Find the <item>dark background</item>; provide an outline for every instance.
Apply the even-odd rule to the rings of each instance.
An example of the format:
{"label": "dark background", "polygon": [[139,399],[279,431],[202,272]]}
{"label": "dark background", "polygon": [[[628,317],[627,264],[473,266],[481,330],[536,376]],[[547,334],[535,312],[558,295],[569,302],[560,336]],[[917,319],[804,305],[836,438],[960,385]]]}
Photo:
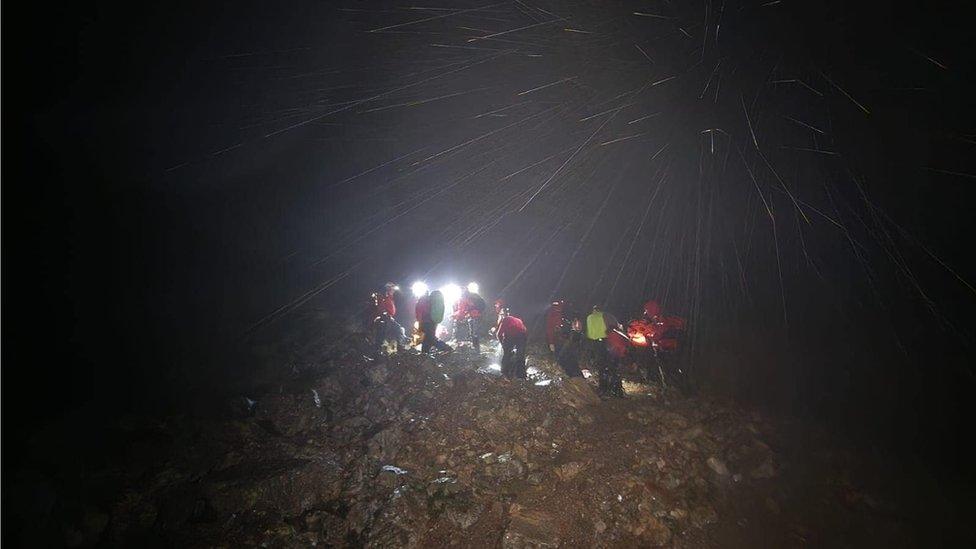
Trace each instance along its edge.
{"label": "dark background", "polygon": [[[501,295],[533,323],[552,296],[606,305],[623,319],[652,295],[694,326],[688,357],[699,389],[829,426],[855,443],[922,460],[936,477],[972,480],[961,448],[970,431],[974,323],[973,260],[974,144],[972,33],[955,5],[856,3],[727,4],[721,46],[696,52],[705,7],[714,33],[717,3],[685,8],[665,3],[544,3],[569,22],[516,35],[525,43],[473,42],[535,55],[491,61],[328,115],[345,102],[370,97],[491,55],[491,51],[431,47],[431,43],[471,46],[451,18],[404,28],[430,34],[378,34],[365,31],[422,17],[393,3],[235,3],[223,6],[173,3],[150,7],[96,1],[4,9],[3,92],[3,431],[5,468],[42,427],[66,418],[179,409],[191,394],[220,390],[228,378],[247,376],[240,350],[296,307],[320,307],[342,317],[356,315],[369,291],[387,280],[480,281],[488,299]],[[682,77],[651,88],[607,127],[525,211],[517,210],[562,162],[557,159],[511,180],[502,177],[554,154],[571,152],[606,119],[579,120],[622,104],[615,96],[672,74]],[[518,120],[472,117],[520,102],[518,93],[575,74],[578,80],[527,96],[539,120],[450,153],[413,176],[409,164]],[[472,20],[498,31],[545,20],[545,13],[510,4]],[[777,173],[807,205],[807,224],[757,153],[744,111]],[[781,117],[791,113],[827,131],[816,147],[838,155],[800,154],[782,147],[811,147],[809,132]],[[695,41],[631,13],[656,10],[677,14]],[[634,133],[627,122],[653,110],[662,112],[646,134],[611,147],[598,144]],[[697,99],[719,59],[725,93],[711,103]],[[462,93],[438,102],[365,113],[364,109]],[[637,228],[663,172],[667,178],[642,229]],[[791,77],[813,82],[823,96],[805,95]],[[826,81],[825,75],[871,110],[866,114]],[[775,211],[775,236],[756,187]],[[650,76],[635,42],[656,58]],[[723,128],[711,154],[706,128]],[[560,27],[594,28],[594,36],[559,31]]]}

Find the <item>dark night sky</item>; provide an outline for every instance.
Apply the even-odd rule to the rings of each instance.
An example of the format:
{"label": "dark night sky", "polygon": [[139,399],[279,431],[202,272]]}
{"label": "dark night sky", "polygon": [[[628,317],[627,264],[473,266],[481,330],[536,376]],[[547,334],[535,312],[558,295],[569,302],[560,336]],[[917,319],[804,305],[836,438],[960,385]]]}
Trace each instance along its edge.
{"label": "dark night sky", "polygon": [[[25,436],[41,423],[81,407],[106,410],[171,403],[176,387],[207,387],[226,372],[243,335],[273,311],[313,306],[352,316],[370,289],[388,280],[480,281],[490,298],[502,292],[526,318],[540,313],[551,295],[606,305],[624,317],[652,295],[692,322],[696,373],[735,386],[727,391],[757,404],[848,426],[913,446],[929,442],[951,460],[971,393],[976,269],[972,248],[976,132],[971,35],[957,7],[830,2],[737,2],[690,4],[662,2],[505,2],[462,14],[392,2],[237,2],[221,6],[165,3],[151,8],[95,2],[8,9],[4,12],[3,323],[4,436]],[[450,3],[457,10],[491,5],[467,1]]]}

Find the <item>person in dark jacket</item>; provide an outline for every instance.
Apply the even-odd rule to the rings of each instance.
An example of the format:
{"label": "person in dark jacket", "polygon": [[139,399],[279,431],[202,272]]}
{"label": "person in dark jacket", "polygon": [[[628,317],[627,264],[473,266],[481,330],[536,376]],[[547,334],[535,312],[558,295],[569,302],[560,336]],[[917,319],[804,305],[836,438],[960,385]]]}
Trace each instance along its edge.
{"label": "person in dark jacket", "polygon": [[582,334],[578,331],[570,331],[565,341],[560,348],[557,357],[557,363],[568,377],[581,377],[580,360],[582,345]]}
{"label": "person in dark jacket", "polygon": [[438,339],[436,333],[437,327],[443,319],[444,313],[444,302],[443,295],[438,289],[423,295],[418,299],[415,309],[416,318],[423,336],[421,347],[421,354],[427,355],[433,347],[445,352],[449,352],[453,350],[450,346]]}
{"label": "person in dark jacket", "polygon": [[627,358],[630,345],[630,341],[626,334],[615,328],[608,330],[605,338],[606,350],[600,358],[599,367],[599,388],[601,393],[609,396],[624,397],[622,382],[621,371]]}
{"label": "person in dark jacket", "polygon": [[373,293],[371,297],[369,321],[368,329],[371,331],[373,340],[377,347],[382,347],[385,343],[394,342],[398,345],[403,345],[406,341],[404,329],[395,319],[396,311],[395,294],[400,288],[392,282],[386,284],[383,291]]}
{"label": "person in dark jacket", "polygon": [[503,352],[501,367],[502,375],[510,379],[515,378],[526,379],[526,360],[527,330],[523,322],[520,318],[511,315],[507,308],[503,308],[500,312],[499,320],[496,332],[497,337],[502,346]]}

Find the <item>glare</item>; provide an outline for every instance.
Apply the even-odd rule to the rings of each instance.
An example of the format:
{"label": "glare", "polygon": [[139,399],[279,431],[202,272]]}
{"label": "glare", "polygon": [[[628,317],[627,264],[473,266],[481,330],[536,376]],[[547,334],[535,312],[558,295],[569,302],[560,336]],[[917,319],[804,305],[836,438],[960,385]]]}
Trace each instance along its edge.
{"label": "glare", "polygon": [[467,290],[471,293],[478,293],[479,291],[479,287],[478,283],[474,282],[470,282],[467,286]]}
{"label": "glare", "polygon": [[462,291],[460,287],[456,284],[451,283],[439,288],[443,295],[445,304],[445,310],[451,311],[454,303],[456,303],[461,296]]}
{"label": "glare", "polygon": [[501,367],[500,364],[494,363],[488,366],[489,369],[496,371],[501,371]]}
{"label": "glare", "polygon": [[413,295],[416,297],[420,297],[426,294],[428,290],[428,287],[426,283],[422,281],[416,281],[411,287]]}

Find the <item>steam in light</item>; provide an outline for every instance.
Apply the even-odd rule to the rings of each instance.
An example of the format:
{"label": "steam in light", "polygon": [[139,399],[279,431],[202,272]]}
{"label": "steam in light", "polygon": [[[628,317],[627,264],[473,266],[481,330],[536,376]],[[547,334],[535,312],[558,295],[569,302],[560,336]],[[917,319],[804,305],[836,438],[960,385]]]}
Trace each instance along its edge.
{"label": "steam in light", "polygon": [[470,282],[467,286],[467,290],[471,293],[478,293],[479,291],[479,286],[477,282]]}

